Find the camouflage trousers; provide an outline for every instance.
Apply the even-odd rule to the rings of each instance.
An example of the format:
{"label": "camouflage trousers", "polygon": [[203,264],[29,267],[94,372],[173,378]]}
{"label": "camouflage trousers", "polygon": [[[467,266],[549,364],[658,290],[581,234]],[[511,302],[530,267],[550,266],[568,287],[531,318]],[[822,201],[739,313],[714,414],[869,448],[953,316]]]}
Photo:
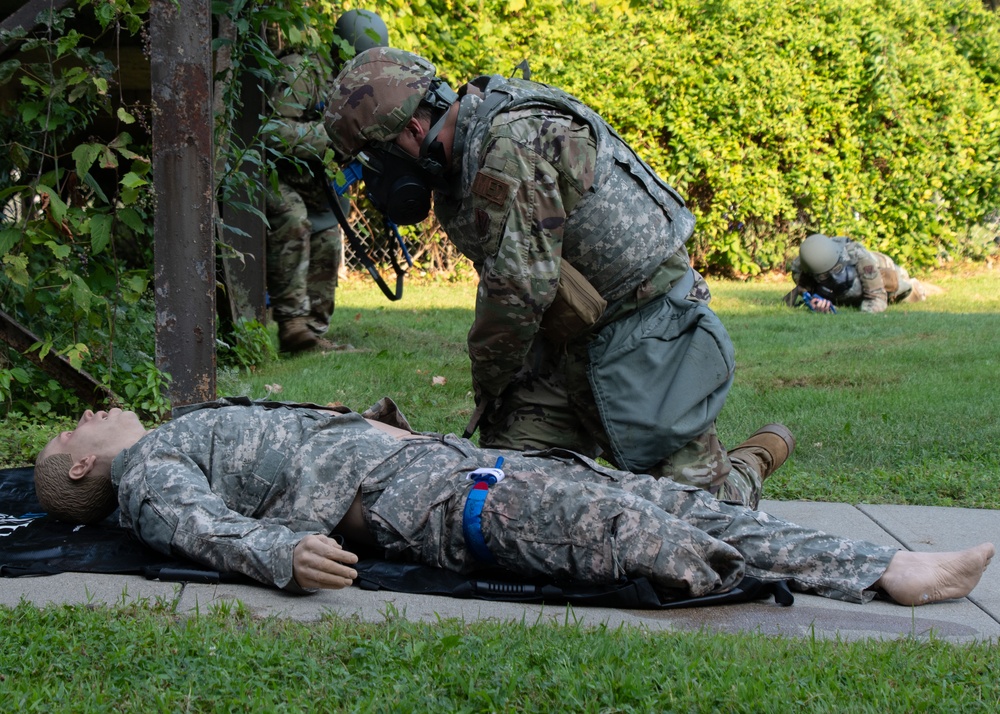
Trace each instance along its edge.
{"label": "camouflage trousers", "polygon": [[[585,342],[577,340],[557,349],[540,338],[534,344],[523,371],[480,420],[480,444],[490,448],[523,449],[565,448],[590,457],[600,456],[614,463],[608,437],[597,406],[587,374],[589,359]],[[647,470],[651,475],[702,488],[721,499],[752,507],[758,506],[762,491],[762,479],[754,464],[740,460],[731,460],[719,439],[714,422],[706,431]],[[690,267],[689,257],[683,247],[666,261],[636,290],[634,295],[618,304],[618,313],[625,313],[666,292]],[[704,278],[696,274],[696,280],[688,298],[706,304],[712,299]]]}
{"label": "camouflage trousers", "polygon": [[[316,203],[312,196],[303,195],[288,184],[280,182],[278,194],[269,194],[266,204],[266,213],[270,226],[267,238],[267,254],[266,273],[267,287],[275,320],[280,323],[298,317],[306,317],[310,329],[318,335],[326,334],[335,306],[335,294],[343,252],[341,229],[336,227],[314,233],[308,219],[309,203]],[[312,206],[314,210],[324,210],[322,203]]]}
{"label": "camouflage trousers", "polygon": [[480,519],[485,543],[502,569],[523,575],[604,584],[645,576],[663,597],[692,597],[727,591],[747,575],[770,581],[790,580],[793,588],[841,600],[864,603],[875,595],[871,589],[898,549],[839,537],[793,524],[748,508],[719,501],[702,489],[662,479],[604,468],[587,458],[559,449],[541,453],[522,453],[475,448],[470,442],[449,436],[437,441],[410,444],[363,483],[365,520],[388,556],[468,574],[491,566],[477,562],[465,544],[462,525],[465,500],[472,483],[464,475],[477,468],[494,465],[497,455],[504,454],[506,478],[489,489]]}

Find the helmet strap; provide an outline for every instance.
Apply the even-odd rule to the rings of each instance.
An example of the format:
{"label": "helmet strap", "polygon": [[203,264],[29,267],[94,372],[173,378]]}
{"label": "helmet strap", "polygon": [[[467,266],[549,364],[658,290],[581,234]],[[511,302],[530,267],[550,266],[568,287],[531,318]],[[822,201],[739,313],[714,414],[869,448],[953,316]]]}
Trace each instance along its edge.
{"label": "helmet strap", "polygon": [[446,157],[443,144],[437,138],[446,123],[448,112],[445,110],[431,127],[421,143],[418,163],[426,170],[436,178],[443,176],[446,168]]}
{"label": "helmet strap", "polygon": [[446,167],[444,148],[437,138],[447,122],[448,112],[454,103],[458,101],[459,97],[443,80],[435,77],[426,93],[422,103],[432,108],[432,123],[426,135],[421,144],[418,163],[426,170],[435,177],[440,177],[444,175]]}

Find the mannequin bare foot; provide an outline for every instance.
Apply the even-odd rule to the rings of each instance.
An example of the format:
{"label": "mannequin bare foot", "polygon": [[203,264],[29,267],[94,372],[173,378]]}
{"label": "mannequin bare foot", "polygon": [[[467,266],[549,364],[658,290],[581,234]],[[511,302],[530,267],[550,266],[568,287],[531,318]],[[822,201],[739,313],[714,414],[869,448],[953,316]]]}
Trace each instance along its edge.
{"label": "mannequin bare foot", "polygon": [[995,553],[995,547],[990,543],[984,543],[962,551],[940,553],[899,551],[892,559],[883,575],[875,584],[899,604],[911,606],[923,605],[944,600],[965,597],[976,586]]}

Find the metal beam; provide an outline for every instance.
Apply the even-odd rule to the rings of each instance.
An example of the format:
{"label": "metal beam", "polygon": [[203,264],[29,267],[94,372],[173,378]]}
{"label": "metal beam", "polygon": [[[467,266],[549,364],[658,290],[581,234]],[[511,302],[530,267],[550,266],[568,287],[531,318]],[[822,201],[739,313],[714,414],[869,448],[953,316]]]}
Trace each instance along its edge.
{"label": "metal beam", "polygon": [[122,403],[110,390],[100,384],[89,374],[72,366],[67,359],[52,352],[48,353],[45,358],[40,358],[37,352],[29,350],[33,345],[41,341],[37,336],[22,326],[6,313],[0,310],[0,339],[13,349],[22,354],[46,373],[55,379],[63,386],[73,391],[82,402],[96,409],[108,408]]}
{"label": "metal beam", "polygon": [[209,0],[152,0],[150,10],[151,85],[153,114],[153,174],[156,197],[154,228],[156,327],[156,360],[158,368],[172,377],[168,393],[173,407],[216,398],[215,342],[216,336],[216,277],[213,214],[215,198],[213,161],[212,74],[212,26]]}
{"label": "metal beam", "polygon": [[[29,32],[39,24],[36,19],[40,13],[47,11],[58,12],[75,1],[73,0],[30,0],[22,5],[19,9],[13,12],[2,21],[0,21],[0,31],[9,31],[19,27]],[[0,43],[0,57],[6,54],[12,47],[16,47],[19,43],[13,42],[11,43]]]}

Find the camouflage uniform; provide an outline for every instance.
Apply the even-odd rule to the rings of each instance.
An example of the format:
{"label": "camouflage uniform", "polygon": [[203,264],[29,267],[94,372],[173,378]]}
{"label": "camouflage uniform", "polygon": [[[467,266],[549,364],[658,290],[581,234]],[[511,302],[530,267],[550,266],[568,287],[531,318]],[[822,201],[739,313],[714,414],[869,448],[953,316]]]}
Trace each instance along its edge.
{"label": "camouflage uniform", "polygon": [[[266,214],[270,227],[267,237],[267,286],[275,320],[280,323],[299,317],[306,318],[309,328],[317,335],[326,334],[335,305],[335,293],[343,252],[342,232],[332,216],[327,197],[318,181],[326,180],[323,158],[330,142],[322,118],[327,89],[332,78],[332,71],[328,60],[317,55],[308,57],[294,53],[281,58],[284,69],[283,80],[270,92],[270,104],[276,116],[268,125],[265,140],[273,149],[306,162],[306,166],[286,160],[280,163],[278,169],[279,183],[277,193],[269,191],[266,201]],[[326,227],[316,231],[310,219],[318,217]]]}
{"label": "camouflage uniform", "polygon": [[[862,312],[871,313],[884,312],[890,302],[901,302],[910,297],[916,287],[905,269],[897,265],[887,255],[867,249],[859,243],[844,237],[831,237],[833,241],[841,246],[841,256],[839,265],[854,271],[855,275],[843,291],[828,298],[836,305],[859,307]],[[801,258],[795,257],[790,268],[796,288],[785,297],[786,302],[794,304],[795,298],[805,291],[828,297],[820,288],[820,284],[810,272],[803,269]]]}
{"label": "camouflage uniform", "polygon": [[[696,222],[679,195],[661,180],[596,113],[566,93],[541,84],[482,76],[463,88],[451,163],[461,169],[452,186],[435,194],[435,213],[452,242],[475,263],[480,277],[475,318],[468,340],[474,386],[483,412],[479,423],[482,445],[501,448],[561,447],[615,461],[587,374],[588,344],[601,326],[630,316],[641,306],[664,294],[692,268],[684,246]],[[724,498],[752,506],[760,499],[761,477],[750,464],[730,461],[711,420],[702,435],[640,468],[655,475],[702,487]],[[566,311],[559,308],[568,269],[579,273],[606,308],[597,321],[566,333]],[[665,394],[670,377],[652,372],[644,385],[646,394]],[[707,304],[711,296],[704,280],[698,274],[687,299]]]}
{"label": "camouflage uniform", "polygon": [[[121,523],[149,545],[165,553],[179,553],[226,572],[239,572],[276,587],[297,590],[291,574],[293,547],[308,533],[331,534],[360,490],[365,521],[387,556],[465,573],[484,569],[465,546],[462,525],[464,503],[472,484],[464,475],[478,468],[494,464],[499,451],[480,449],[457,436],[421,435],[398,439],[374,428],[358,414],[337,414],[275,403],[252,405],[246,399],[191,406],[181,416],[149,433],[113,461],[112,478],[119,492]],[[749,574],[766,580],[791,579],[795,588],[858,603],[873,597],[870,588],[886,569],[896,549],[832,536],[715,499],[700,488],[604,468],[589,459],[561,449],[543,453],[503,452],[507,477],[489,490],[480,521],[485,542],[501,568],[525,575],[607,584],[623,578],[647,577],[663,596],[688,597],[724,591]],[[369,415],[398,415],[390,400],[383,400]]]}

